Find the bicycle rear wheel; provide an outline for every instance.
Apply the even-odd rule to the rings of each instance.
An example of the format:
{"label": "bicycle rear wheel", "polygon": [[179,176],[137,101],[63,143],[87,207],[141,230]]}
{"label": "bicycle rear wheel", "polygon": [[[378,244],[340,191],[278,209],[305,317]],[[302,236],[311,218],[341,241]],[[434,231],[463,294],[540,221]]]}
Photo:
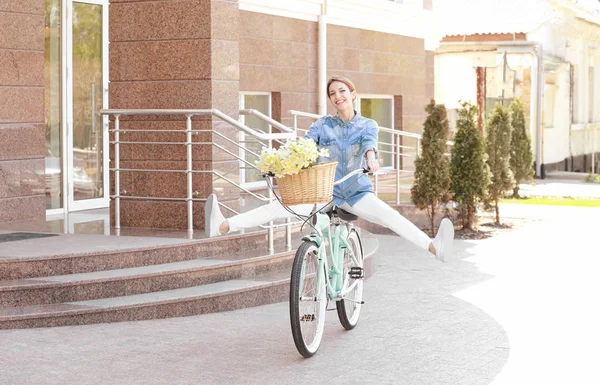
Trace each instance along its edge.
{"label": "bicycle rear wheel", "polygon": [[324,272],[320,272],[321,276],[320,283],[318,278],[319,272],[319,248],[314,242],[306,241],[301,244],[296,253],[292,269],[290,287],[290,317],[292,333],[295,344],[300,354],[307,358],[313,356],[319,348],[323,333],[326,309],[326,286]]}
{"label": "bicycle rear wheel", "polygon": [[[360,270],[362,273],[363,263],[363,252],[361,242],[356,230],[352,229],[349,233],[347,240],[350,247],[345,249],[344,254],[343,274],[344,280],[344,290],[356,283],[354,287],[351,291],[344,295],[345,299],[340,300],[336,303],[338,316],[341,323],[345,329],[350,330],[354,328],[358,322],[360,314],[363,289],[363,278],[355,278]],[[353,277],[350,274],[352,268],[354,268]],[[355,257],[353,260],[351,252]]]}

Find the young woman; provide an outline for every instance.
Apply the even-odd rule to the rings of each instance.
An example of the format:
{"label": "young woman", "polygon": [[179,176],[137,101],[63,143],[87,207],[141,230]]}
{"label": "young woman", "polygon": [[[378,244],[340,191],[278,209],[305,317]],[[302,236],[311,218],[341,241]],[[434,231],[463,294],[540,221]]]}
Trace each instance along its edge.
{"label": "young woman", "polygon": [[[376,121],[361,116],[353,108],[353,103],[357,96],[355,88],[351,80],[341,77],[332,77],[327,84],[328,96],[331,103],[337,111],[336,115],[322,117],[313,124],[305,137],[314,140],[319,147],[329,149],[330,156],[326,161],[338,161],[335,178],[337,180],[354,170],[365,167],[374,172],[379,170],[380,166],[377,159],[378,127]],[[369,178],[361,173],[334,187],[334,202],[340,208],[366,220],[386,227],[418,246],[428,251],[443,262],[451,252],[454,235],[454,227],[450,220],[443,218],[436,236],[433,240],[412,223],[376,196]],[[266,205],[232,217],[227,219],[221,214],[216,196],[212,193],[206,202],[205,215],[205,228],[207,236],[211,237],[260,225],[276,219],[280,219],[294,216],[276,200]],[[300,215],[309,215],[313,207],[312,203],[288,207],[294,212]]]}

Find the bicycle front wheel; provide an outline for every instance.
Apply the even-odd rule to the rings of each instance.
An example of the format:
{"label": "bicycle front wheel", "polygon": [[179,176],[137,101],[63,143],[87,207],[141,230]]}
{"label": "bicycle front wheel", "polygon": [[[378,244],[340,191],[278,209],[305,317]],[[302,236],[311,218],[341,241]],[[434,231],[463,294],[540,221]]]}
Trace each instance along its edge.
{"label": "bicycle front wheel", "polygon": [[292,269],[290,287],[290,317],[292,333],[295,344],[300,354],[307,358],[313,356],[318,350],[323,334],[326,309],[326,286],[324,272],[319,270],[319,247],[313,242],[306,241],[301,244],[296,253]]}
{"label": "bicycle front wheel", "polygon": [[355,285],[352,290],[345,294],[343,299],[336,303],[338,316],[341,323],[345,329],[350,330],[354,328],[358,322],[360,314],[363,289],[363,278],[359,277],[363,271],[363,252],[361,242],[356,230],[352,229],[349,233],[347,240],[349,247],[344,250],[343,273],[344,280],[343,291]]}

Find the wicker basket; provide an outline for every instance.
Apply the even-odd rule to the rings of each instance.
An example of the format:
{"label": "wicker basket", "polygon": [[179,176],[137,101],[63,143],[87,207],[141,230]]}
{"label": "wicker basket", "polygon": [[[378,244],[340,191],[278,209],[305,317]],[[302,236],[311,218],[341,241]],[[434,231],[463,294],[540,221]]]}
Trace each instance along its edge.
{"label": "wicker basket", "polygon": [[287,206],[302,204],[328,203],[332,198],[333,192],[333,186],[337,162],[329,162],[316,165],[307,169],[302,170],[297,174],[291,175],[287,175],[277,180],[279,191],[283,204]]}

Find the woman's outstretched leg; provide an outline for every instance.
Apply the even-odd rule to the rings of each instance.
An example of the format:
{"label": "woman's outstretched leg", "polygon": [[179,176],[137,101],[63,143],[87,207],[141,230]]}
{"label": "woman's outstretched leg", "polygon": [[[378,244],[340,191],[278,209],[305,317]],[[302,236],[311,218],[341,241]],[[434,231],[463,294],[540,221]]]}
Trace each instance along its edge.
{"label": "woman's outstretched leg", "polygon": [[[212,193],[207,200],[205,208],[205,229],[207,237],[212,237],[226,233],[254,227],[267,223],[274,220],[293,217],[295,215],[286,210],[276,199],[267,204],[238,215],[226,219],[221,213],[216,195]],[[313,208],[313,204],[302,204],[288,207],[294,212],[300,215],[309,215]]]}
{"label": "woman's outstretched leg", "polygon": [[345,204],[341,206],[341,208],[370,222],[382,225],[390,229],[407,240],[423,249],[431,252],[439,259],[443,261],[451,252],[454,235],[454,228],[451,222],[447,219],[443,220],[439,228],[438,233],[433,240],[415,225],[386,203],[378,198],[375,194],[367,194],[352,206]]}

